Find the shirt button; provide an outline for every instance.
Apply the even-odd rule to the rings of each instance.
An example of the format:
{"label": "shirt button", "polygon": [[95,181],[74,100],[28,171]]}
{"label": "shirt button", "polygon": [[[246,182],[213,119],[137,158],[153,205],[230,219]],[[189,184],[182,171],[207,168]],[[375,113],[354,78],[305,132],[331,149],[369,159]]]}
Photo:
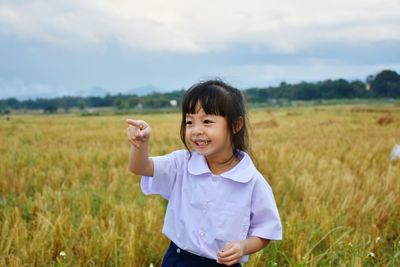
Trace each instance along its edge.
{"label": "shirt button", "polygon": [[176,252],[179,254],[181,252],[180,248],[177,248]]}
{"label": "shirt button", "polygon": [[213,176],[212,179],[213,182],[216,182],[218,178],[216,177],[218,176]]}
{"label": "shirt button", "polygon": [[203,238],[205,234],[204,232],[200,232],[200,236]]}

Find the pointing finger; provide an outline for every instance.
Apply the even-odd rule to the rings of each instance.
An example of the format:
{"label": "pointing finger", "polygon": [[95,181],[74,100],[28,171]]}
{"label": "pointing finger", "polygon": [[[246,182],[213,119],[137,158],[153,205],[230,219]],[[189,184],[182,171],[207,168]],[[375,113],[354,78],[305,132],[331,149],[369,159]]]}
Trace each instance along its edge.
{"label": "pointing finger", "polygon": [[139,125],[138,120],[128,119],[125,121],[130,125],[137,127],[139,127]]}
{"label": "pointing finger", "polygon": [[146,122],[142,120],[137,120],[127,119],[126,121],[128,124],[133,126],[142,130],[143,129],[147,127],[148,126]]}

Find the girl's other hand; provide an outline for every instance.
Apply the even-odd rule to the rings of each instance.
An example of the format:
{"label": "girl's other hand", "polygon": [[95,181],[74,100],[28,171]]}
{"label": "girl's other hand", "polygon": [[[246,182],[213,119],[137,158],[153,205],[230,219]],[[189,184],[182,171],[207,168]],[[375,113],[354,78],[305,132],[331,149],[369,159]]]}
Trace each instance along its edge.
{"label": "girl's other hand", "polygon": [[150,127],[145,121],[141,120],[137,120],[127,119],[126,122],[127,122],[129,126],[127,128],[127,136],[129,141],[134,147],[139,148],[140,148],[141,143],[147,142],[151,134],[151,129]]}
{"label": "girl's other hand", "polygon": [[217,263],[224,264],[229,266],[238,263],[243,256],[244,255],[243,248],[243,244],[239,241],[232,241],[234,242],[229,242],[224,245],[223,249],[219,251],[217,255],[218,257]]}

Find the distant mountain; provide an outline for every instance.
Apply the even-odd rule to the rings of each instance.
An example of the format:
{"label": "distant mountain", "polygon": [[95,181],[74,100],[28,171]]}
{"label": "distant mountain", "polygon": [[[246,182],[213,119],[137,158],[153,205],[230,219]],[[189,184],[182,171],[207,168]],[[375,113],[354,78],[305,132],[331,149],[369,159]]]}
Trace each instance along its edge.
{"label": "distant mountain", "polygon": [[108,94],[115,95],[119,93],[124,94],[134,94],[140,96],[148,95],[155,92],[160,93],[164,93],[168,91],[168,89],[164,89],[157,87],[153,85],[143,85],[145,86],[136,87],[131,89],[125,90],[119,92],[108,90],[102,87],[97,86],[91,88],[74,91],[62,90],[58,90],[54,88],[50,88],[36,92],[33,90],[18,90],[12,91],[10,90],[6,91],[2,91],[0,85],[0,99],[4,99],[14,97],[21,101],[31,99],[36,99],[40,98],[51,99],[59,97],[67,96],[88,97],[94,96],[97,97],[104,97]]}
{"label": "distant mountain", "polygon": [[[53,91],[41,92],[35,93],[37,92],[22,92],[16,93],[12,96],[2,97],[0,95],[0,99],[14,97],[20,101],[24,101],[29,99],[33,100],[38,99],[52,99],[65,96],[72,96],[70,95],[72,94],[55,90]],[[80,96],[77,92],[76,94],[72,95]]]}
{"label": "distant mountain", "polygon": [[55,93],[51,93],[47,92],[49,93],[21,93],[17,95],[13,96],[14,97],[21,101],[27,100],[29,99],[33,100],[34,99],[49,99],[54,98],[60,96]]}

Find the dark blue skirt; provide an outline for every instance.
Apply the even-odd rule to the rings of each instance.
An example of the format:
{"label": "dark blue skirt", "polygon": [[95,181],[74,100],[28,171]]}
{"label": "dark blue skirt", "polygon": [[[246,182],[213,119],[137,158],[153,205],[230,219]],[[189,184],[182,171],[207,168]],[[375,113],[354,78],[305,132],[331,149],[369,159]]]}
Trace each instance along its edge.
{"label": "dark blue skirt", "polygon": [[[171,242],[167,251],[163,258],[162,267],[214,267],[228,266],[226,265],[217,263],[216,260],[203,257],[190,253],[179,248],[176,244],[171,241]],[[233,265],[233,267],[241,267],[240,263]]]}

